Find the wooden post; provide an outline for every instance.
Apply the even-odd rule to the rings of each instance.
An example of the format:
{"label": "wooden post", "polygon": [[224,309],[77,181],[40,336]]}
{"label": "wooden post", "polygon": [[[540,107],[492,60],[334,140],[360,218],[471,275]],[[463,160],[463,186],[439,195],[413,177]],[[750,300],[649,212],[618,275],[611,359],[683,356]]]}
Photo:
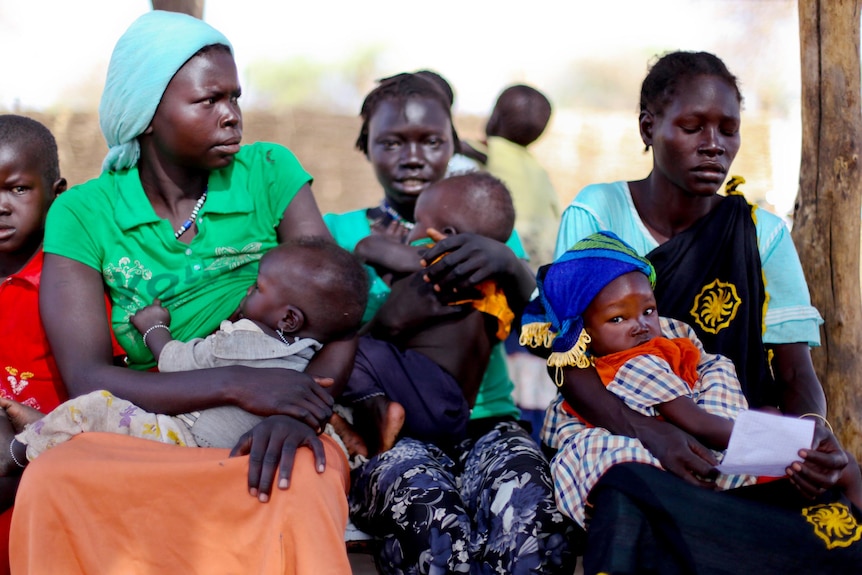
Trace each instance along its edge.
{"label": "wooden post", "polygon": [[178,12],[188,14],[202,20],[204,5],[204,0],[150,0],[154,10],[161,10]]}
{"label": "wooden post", "polygon": [[821,348],[813,350],[815,367],[826,392],[830,420],[842,445],[862,460],[862,293],[860,289],[860,217],[862,213],[862,196],[859,153],[862,142],[862,108],[860,104],[860,0],[799,0],[802,88],[802,150],[799,191],[794,217],[793,235],[811,291],[812,301],[825,319]]}

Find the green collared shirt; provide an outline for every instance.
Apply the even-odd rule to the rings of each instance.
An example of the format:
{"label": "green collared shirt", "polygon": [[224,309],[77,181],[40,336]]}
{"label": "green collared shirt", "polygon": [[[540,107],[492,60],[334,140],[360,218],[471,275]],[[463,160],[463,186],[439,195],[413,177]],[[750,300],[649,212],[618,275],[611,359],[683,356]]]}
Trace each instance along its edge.
{"label": "green collared shirt", "polygon": [[184,341],[212,333],[236,308],[249,287],[255,281],[259,258],[278,243],[277,228],[287,207],[298,191],[311,177],[289,150],[277,144],[258,143],[242,147],[230,166],[210,173],[207,197],[197,217],[198,232],[189,245],[176,240],[170,221],[159,218],[146,196],[136,167],[121,172],[107,172],[60,195],[49,210],[44,246],[44,251],[70,258],[100,271],[113,304],[111,320],[115,336],[128,354],[130,367],[147,370],[156,364],[139,333],[129,321],[131,315],[157,298],[171,311],[171,330],[175,338]]}

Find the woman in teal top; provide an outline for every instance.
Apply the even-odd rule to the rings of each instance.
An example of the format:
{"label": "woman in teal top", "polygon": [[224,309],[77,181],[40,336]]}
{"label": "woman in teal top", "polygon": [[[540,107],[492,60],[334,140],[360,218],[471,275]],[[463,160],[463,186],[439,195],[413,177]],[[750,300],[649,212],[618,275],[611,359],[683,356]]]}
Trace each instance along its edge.
{"label": "woman in teal top", "polygon": [[[743,180],[731,177],[724,195],[718,193],[741,146],[741,95],[736,78],[716,55],[704,52],[675,51],[658,58],[641,84],[639,128],[643,144],[652,151],[653,167],[644,179],[588,187],[577,197],[562,219],[557,252],[599,229],[614,232],[654,265],[657,276],[655,296],[660,314],[689,323],[706,350],[732,359],[745,396],[751,408],[770,406],[791,417],[811,417],[817,421],[813,445],[785,470],[785,479],[723,492],[714,491],[717,462],[709,450],[692,436],[665,422],[635,413],[608,391],[593,368],[567,367],[562,370],[561,396],[590,422],[615,434],[639,439],[660,461],[663,469],[628,462],[613,466],[590,491],[584,573],[814,573],[858,573],[862,548],[862,515],[836,486],[858,470],[825,423],[826,399],[811,362],[809,345],[817,342],[820,316],[810,304],[807,287],[791,239],[778,219],[751,206],[736,188]],[[548,410],[543,431],[552,447],[561,449],[575,419],[561,409],[559,399]],[[567,471],[555,458],[551,469],[563,484]]]}
{"label": "woman in teal top", "polygon": [[[528,433],[519,425],[501,345],[491,357],[468,427],[468,438],[446,454],[437,446],[405,437],[354,472],[350,498],[351,516],[358,527],[384,540],[376,562],[382,573],[431,572],[572,572],[567,541],[569,522],[557,511],[546,459]],[[364,238],[380,234],[402,243],[413,226],[415,200],[424,189],[443,178],[457,141],[447,97],[427,75],[416,73],[386,78],[366,97],[361,114],[364,121],[356,146],[369,158],[385,194],[378,207],[323,218],[338,243],[362,255]],[[442,293],[465,290],[491,277],[503,288],[513,310],[518,316],[535,287],[533,275],[520,257],[524,251],[515,243],[518,255],[509,246],[491,239],[466,233],[443,238],[424,254],[428,280]],[[376,333],[396,343],[398,332],[447,313],[447,306],[418,303],[414,290],[397,288],[391,292],[385,282],[372,270],[371,310],[367,313]]]}

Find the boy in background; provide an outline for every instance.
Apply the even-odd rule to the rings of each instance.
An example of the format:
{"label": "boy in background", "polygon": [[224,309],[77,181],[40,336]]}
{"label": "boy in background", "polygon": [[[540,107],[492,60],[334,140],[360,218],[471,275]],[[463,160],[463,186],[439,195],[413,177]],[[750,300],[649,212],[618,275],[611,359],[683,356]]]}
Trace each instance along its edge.
{"label": "boy in background", "polygon": [[528,149],[544,132],[549,122],[552,110],[550,101],[539,91],[527,85],[514,85],[505,89],[498,98],[485,128],[485,142],[472,144],[462,142],[462,153],[480,162],[488,172],[501,180],[510,191],[516,212],[515,228],[522,241],[534,272],[539,266],[552,262],[561,211],[559,201],[547,172],[539,163]]}
{"label": "boy in background", "polygon": [[[552,110],[551,102],[539,91],[527,85],[514,85],[505,89],[498,98],[485,128],[486,140],[481,143],[461,143],[461,153],[479,162],[480,166],[504,182],[512,194],[516,215],[515,228],[527,253],[532,270],[536,272],[540,266],[553,261],[557,230],[560,221],[561,209],[558,197],[546,170],[540,165],[528,148],[542,135],[548,124]],[[543,362],[520,346],[512,337],[506,343],[508,371],[515,385],[515,401],[522,410],[522,417],[532,423],[536,431],[540,426],[544,409],[554,397],[553,388],[548,384]]]}

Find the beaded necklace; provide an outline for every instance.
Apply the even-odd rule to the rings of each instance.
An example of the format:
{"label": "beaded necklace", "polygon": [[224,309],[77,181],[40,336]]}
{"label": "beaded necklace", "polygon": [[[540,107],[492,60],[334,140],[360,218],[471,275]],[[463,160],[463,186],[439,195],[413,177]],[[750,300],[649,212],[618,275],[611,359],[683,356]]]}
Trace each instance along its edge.
{"label": "beaded necklace", "polygon": [[187,231],[192,227],[197,218],[199,210],[202,208],[207,196],[207,189],[205,189],[203,193],[196,203],[188,219],[184,221],[182,225],[175,231],[175,238],[178,239]]}
{"label": "beaded necklace", "polygon": [[388,204],[385,197],[378,208],[385,213],[392,221],[397,223],[404,228],[409,231],[413,229],[415,224],[407,220],[403,217],[393,208]]}

